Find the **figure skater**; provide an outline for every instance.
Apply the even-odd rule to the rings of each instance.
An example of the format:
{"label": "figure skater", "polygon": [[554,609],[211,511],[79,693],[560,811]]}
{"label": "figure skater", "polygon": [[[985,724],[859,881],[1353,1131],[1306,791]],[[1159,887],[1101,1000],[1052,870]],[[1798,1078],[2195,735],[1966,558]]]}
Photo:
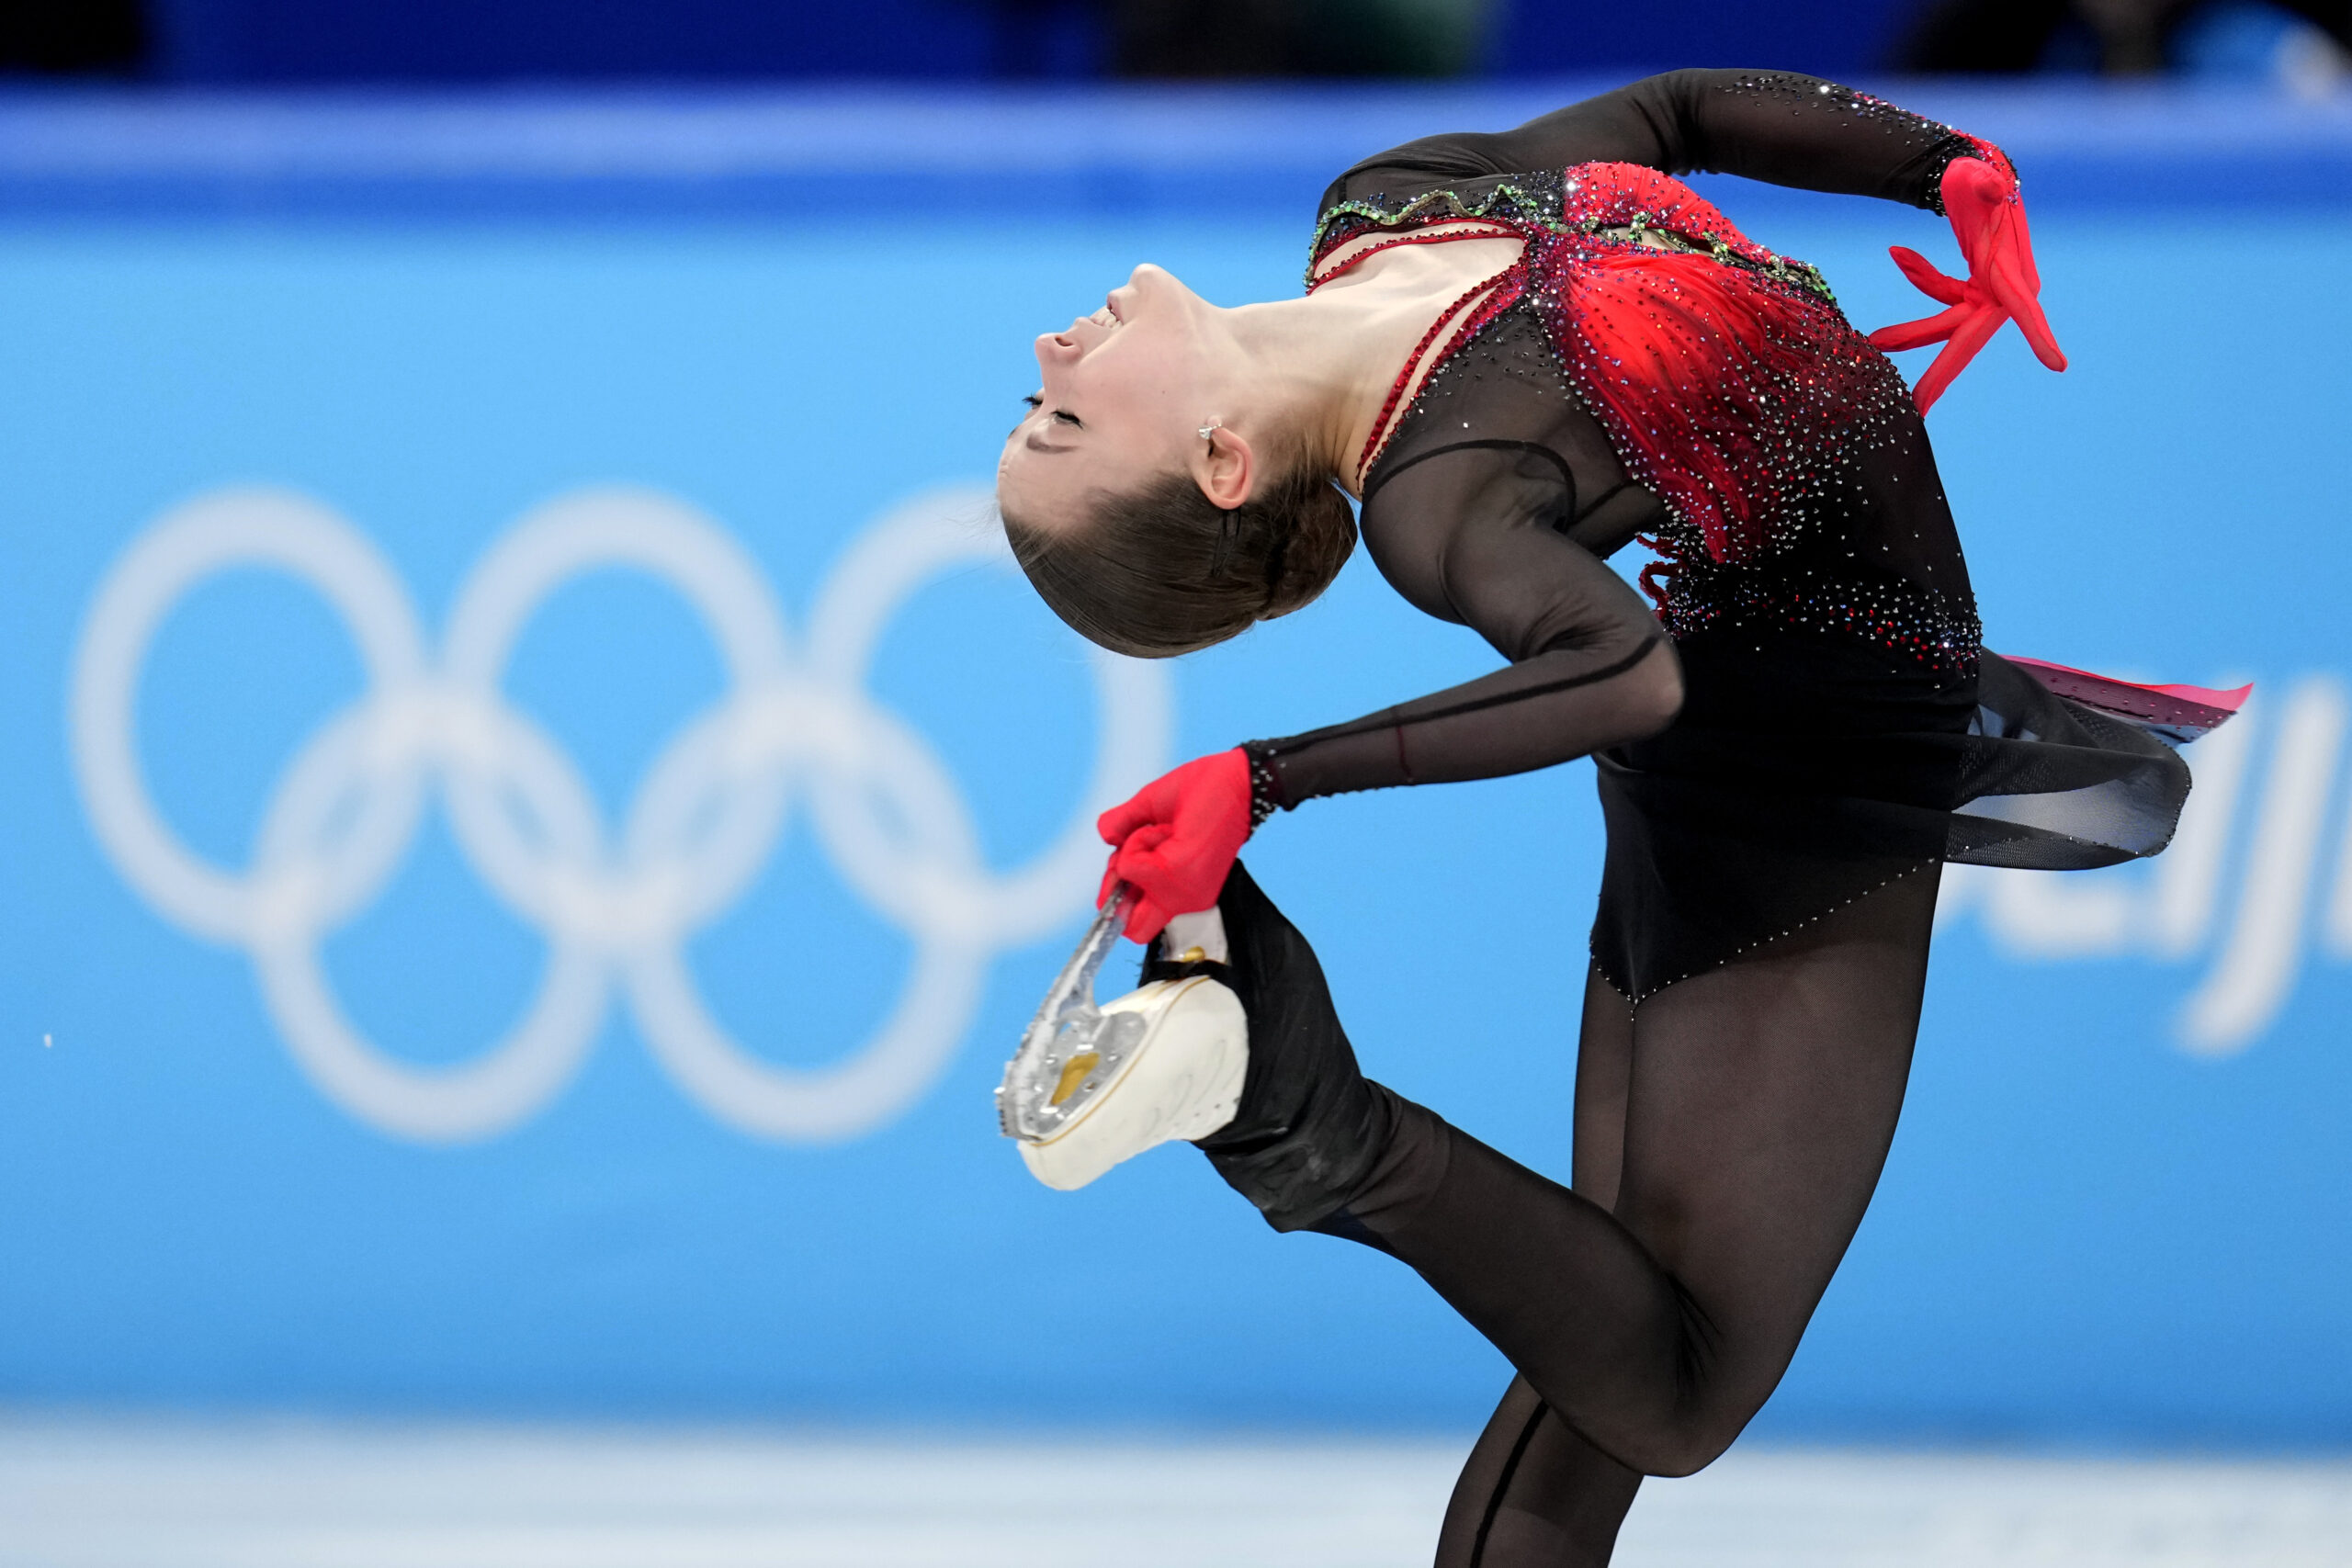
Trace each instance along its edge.
{"label": "figure skater", "polygon": [[[1094,314],[1036,340],[1044,386],[1004,448],[998,498],[1012,547],[1041,596],[1081,635],[1130,656],[1177,656],[1312,601],[1362,536],[1382,575],[1414,606],[1481,634],[1507,663],[1483,677],[1354,721],[1188,761],[1102,818],[1128,935],[1148,944],[1146,980],[1212,975],[1238,997],[1248,1039],[1236,1110],[1170,1101],[1127,1122],[1187,1132],[1274,1227],[1351,1237],[1408,1264],[1506,1356],[1518,1373],[1468,1460],[1441,1529],[1440,1568],[1604,1563],[1643,1475],[1688,1475],[1723,1452],[1772,1392],[1865,1210],[1894,1134],[1917,1026],[1940,863],[2081,868],[2155,853],[2169,838],[2188,785],[2173,747],[2225,718],[2244,694],[2136,685],[1983,651],[1969,578],[1920,416],[2002,321],[2015,320],[2045,366],[2065,364],[2044,320],[2015,173],[1997,148],[1858,93],[1795,74],[1690,70],[1653,78],[1502,132],[1433,136],[1343,173],[1323,197],[1303,299],[1221,310],[1145,265]],[[1572,1188],[1544,1179],[1361,1075],[1310,948],[1236,862],[1242,841],[1272,814],[1338,792],[1509,774],[1593,755],[1608,837],[1576,1066]],[[1952,279],[1901,248],[1896,262],[1945,310],[1863,338],[1812,266],[1762,249],[1671,175],[1696,169],[1905,202],[1949,216],[1970,275]],[[1913,394],[1882,351],[1946,344]],[[1637,538],[1654,552],[1638,596],[1602,559]],[[1206,1093],[1163,1071],[1129,1097]]]}

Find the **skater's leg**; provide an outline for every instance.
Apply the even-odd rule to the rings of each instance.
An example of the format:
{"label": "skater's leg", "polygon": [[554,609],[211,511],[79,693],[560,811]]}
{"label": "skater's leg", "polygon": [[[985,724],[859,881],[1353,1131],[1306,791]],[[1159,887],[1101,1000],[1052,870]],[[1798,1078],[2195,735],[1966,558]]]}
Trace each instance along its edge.
{"label": "skater's leg", "polygon": [[[1622,1524],[1643,1477],[1594,1449],[1547,1410],[1524,1380],[1516,1377],[1465,1463],[1448,1508],[1436,1557],[1437,1568],[1582,1568],[1607,1563]],[[1632,1061],[1632,1007],[1595,972],[1589,976],[1576,1071],[1573,1190],[1603,1208],[1613,1206],[1620,1173]]]}
{"label": "skater's leg", "polygon": [[[1936,880],[1932,869],[1890,884],[1787,938],[1647,998],[1634,1015],[1616,1212],[1522,1168],[1358,1075],[1310,953],[1269,904],[1245,915],[1283,941],[1236,946],[1250,1020],[1252,1083],[1293,1083],[1283,1095],[1246,1095],[1234,1132],[1247,1141],[1246,1160],[1218,1163],[1244,1191],[1253,1168],[1286,1173],[1287,1229],[1305,1224],[1371,1241],[1406,1260],[1507,1355],[1556,1417],[1621,1465],[1647,1473],[1687,1474],[1726,1447],[1776,1383],[1873,1190],[1900,1107],[1922,992]],[[1304,1043],[1309,1074],[1280,1070],[1284,1041]],[[1606,1154],[1596,1145],[1593,1180],[1605,1181]],[[1282,1021],[1261,1037],[1261,1017]]]}
{"label": "skater's leg", "polygon": [[1393,1134],[1343,1215],[1415,1269],[1507,1355],[1554,1413],[1609,1456],[1647,1474],[1688,1474],[1724,1449],[1775,1386],[1872,1192],[1899,1111],[1920,1004],[1936,878],[1929,871],[1883,887],[1786,940],[1648,998],[1634,1015],[1620,1183],[1612,1210],[1516,1165],[1420,1108],[1392,1098]]}
{"label": "skater's leg", "polygon": [[1593,1448],[1547,1408],[1523,1379],[1514,1379],[1459,1477],[1441,1532],[1435,1568],[1600,1568],[1609,1562],[1618,1532],[1644,1477]]}

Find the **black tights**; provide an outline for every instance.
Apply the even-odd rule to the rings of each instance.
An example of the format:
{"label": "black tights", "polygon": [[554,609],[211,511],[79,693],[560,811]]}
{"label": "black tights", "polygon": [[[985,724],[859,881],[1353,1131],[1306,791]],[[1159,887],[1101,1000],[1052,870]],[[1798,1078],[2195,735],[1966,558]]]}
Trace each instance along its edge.
{"label": "black tights", "polygon": [[[1311,953],[1239,873],[1222,904],[1235,942],[1236,985],[1251,1017],[1252,1081],[1235,1127],[1204,1144],[1221,1169],[1286,1229],[1302,1223],[1381,1247],[1409,1265],[1506,1355],[1519,1373],[1470,1456],[1442,1529],[1437,1568],[1573,1568],[1606,1562],[1642,1476],[1690,1474],[1725,1450],[1777,1385],[1868,1204],[1897,1122],[1919,1015],[1938,875],[1932,867],[1895,880],[1792,934],[1629,1006],[1596,974],[1588,980],[1576,1088],[1573,1190],[1527,1170],[1417,1106],[1358,1077]],[[1319,1145],[1313,1166],[1346,1173],[1323,1213],[1285,1190],[1291,1221],[1249,1184],[1252,1168],[1297,1170],[1301,1144]],[[1283,1082],[1304,1083],[1312,1066],[1317,1103],[1283,1104]],[[1288,953],[1267,943],[1266,915],[1280,924]],[[1363,1158],[1345,1157],[1351,1137],[1362,1137]]]}

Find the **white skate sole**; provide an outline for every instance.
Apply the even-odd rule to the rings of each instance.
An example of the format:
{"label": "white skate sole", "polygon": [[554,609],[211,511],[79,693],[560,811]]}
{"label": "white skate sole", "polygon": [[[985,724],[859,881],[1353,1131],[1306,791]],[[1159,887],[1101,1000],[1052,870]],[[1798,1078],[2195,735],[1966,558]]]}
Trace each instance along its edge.
{"label": "white skate sole", "polygon": [[[1157,981],[1098,1008],[1091,999],[1093,977],[1116,939],[1126,899],[1115,896],[1098,918],[1029,1027],[997,1093],[1001,1122],[1033,1174],[1046,1186],[1069,1191],[1090,1184],[1114,1166],[1162,1143],[1204,1137],[1229,1123],[1238,1107],[1248,1061],[1246,1020],[1231,989],[1206,976]],[[1213,910],[1171,920],[1163,951],[1224,960],[1222,925]]]}

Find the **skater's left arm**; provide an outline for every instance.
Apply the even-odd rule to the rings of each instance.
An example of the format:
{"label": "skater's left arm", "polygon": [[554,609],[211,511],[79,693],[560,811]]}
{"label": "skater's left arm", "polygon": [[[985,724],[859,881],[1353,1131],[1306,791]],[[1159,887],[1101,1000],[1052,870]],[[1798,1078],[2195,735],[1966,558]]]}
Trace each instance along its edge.
{"label": "skater's left arm", "polygon": [[1556,170],[1589,162],[1631,163],[1671,175],[1715,171],[1799,188],[1883,198],[1941,212],[1943,170],[1958,158],[1984,160],[2014,185],[2014,170],[2000,149],[1956,129],[1834,83],[1795,73],[1757,70],[1689,69],[1655,75],[1498,132],[1458,132],[1424,138],[1368,158],[1340,176],[1327,192],[1323,205],[1376,192],[1392,196],[1496,175]]}

